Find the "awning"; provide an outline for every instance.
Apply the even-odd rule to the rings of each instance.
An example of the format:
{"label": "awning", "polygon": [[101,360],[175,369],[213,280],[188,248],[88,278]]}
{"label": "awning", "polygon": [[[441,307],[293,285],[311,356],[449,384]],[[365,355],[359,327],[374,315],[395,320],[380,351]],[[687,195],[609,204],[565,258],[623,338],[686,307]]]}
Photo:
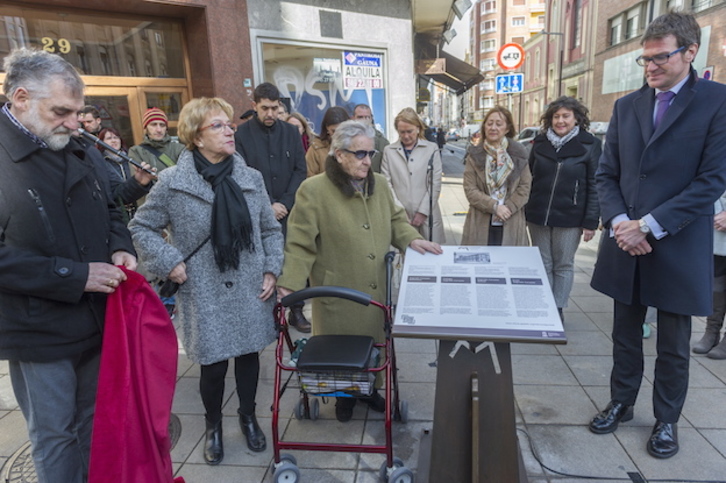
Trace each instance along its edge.
{"label": "awning", "polygon": [[[445,52],[441,51],[439,57],[445,59],[445,68],[443,73],[432,73],[420,74],[422,77],[430,79],[443,84],[452,89],[458,95],[462,94],[484,79],[484,75],[475,67]],[[434,59],[420,59],[424,61],[429,60],[433,63]]]}

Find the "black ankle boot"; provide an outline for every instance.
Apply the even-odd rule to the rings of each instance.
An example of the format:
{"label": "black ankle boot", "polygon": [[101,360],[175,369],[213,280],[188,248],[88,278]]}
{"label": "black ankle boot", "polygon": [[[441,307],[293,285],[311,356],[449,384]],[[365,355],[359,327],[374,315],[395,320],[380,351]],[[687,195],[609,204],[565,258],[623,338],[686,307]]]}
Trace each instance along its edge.
{"label": "black ankle boot", "polygon": [[266,439],[264,434],[258,424],[255,414],[245,415],[238,411],[239,417],[239,421],[242,432],[246,436],[248,448],[252,451],[257,452],[263,452],[266,448]]}
{"label": "black ankle boot", "polygon": [[204,455],[205,462],[210,465],[216,465],[221,462],[224,456],[223,444],[222,423],[221,419],[215,423],[212,423],[205,418],[206,426],[205,438]]}

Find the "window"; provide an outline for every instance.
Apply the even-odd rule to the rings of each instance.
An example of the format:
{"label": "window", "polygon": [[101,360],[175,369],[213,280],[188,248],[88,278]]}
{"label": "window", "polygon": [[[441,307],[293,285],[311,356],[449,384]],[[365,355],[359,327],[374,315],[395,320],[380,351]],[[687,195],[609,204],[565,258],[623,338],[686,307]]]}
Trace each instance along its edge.
{"label": "window", "polygon": [[525,38],[523,37],[512,37],[511,39],[511,43],[515,43],[521,45],[523,45],[525,41]]}
{"label": "window", "polygon": [[493,90],[494,88],[494,80],[492,79],[486,79],[479,85],[483,86],[483,89],[486,90]]}
{"label": "window", "polygon": [[482,52],[492,52],[497,50],[497,44],[496,39],[490,39],[482,41]]}
{"label": "window", "polygon": [[[91,16],[73,11],[56,12],[52,9],[8,6],[8,2],[0,2],[0,51],[7,53],[7,49],[12,46],[43,46],[44,42],[53,44],[46,46],[57,51],[84,75],[121,77],[130,76],[156,77],[160,71],[159,64],[163,62],[166,66],[168,78],[186,79],[183,46],[183,21],[159,19],[150,21],[115,13],[101,17]],[[151,69],[147,68],[144,58],[151,60]]]}
{"label": "window", "polygon": [[482,15],[496,13],[496,1],[494,0],[488,0],[481,3],[481,11]]}
{"label": "window", "polygon": [[640,30],[639,24],[640,14],[640,6],[638,5],[627,12],[626,20],[625,37],[626,40],[637,36]]}
{"label": "window", "polygon": [[575,48],[579,47],[581,43],[582,23],[582,0],[575,0],[575,9],[573,17],[574,23],[573,46],[571,47]]}
{"label": "window", "polygon": [[494,97],[490,96],[485,96],[484,98],[483,96],[482,108],[487,109],[494,107]]}
{"label": "window", "polygon": [[621,40],[622,17],[618,16],[610,20],[610,45],[614,45],[618,44]]}
{"label": "window", "polygon": [[684,0],[668,0],[666,3],[666,10],[676,10],[680,11],[684,10]]}
{"label": "window", "polygon": [[692,9],[694,13],[699,12],[708,8],[712,6],[713,2],[713,0],[692,0]]}
{"label": "window", "polygon": [[537,25],[543,28],[544,28],[545,24],[545,16],[543,15],[541,15],[537,17]]}
{"label": "window", "polygon": [[496,30],[496,20],[485,20],[487,21],[483,21],[481,25],[482,29],[482,33],[486,33],[495,32]]}
{"label": "window", "polygon": [[540,52],[540,48],[535,51],[535,64],[534,68],[535,74],[535,78],[539,78],[540,77],[541,69]]}
{"label": "window", "polygon": [[513,0],[512,6],[521,6],[526,5],[526,0]]}
{"label": "window", "polygon": [[519,16],[515,17],[512,17],[511,21],[511,25],[514,27],[522,26],[526,26],[525,25],[526,20],[524,16]]}
{"label": "window", "polygon": [[496,65],[496,60],[493,58],[488,58],[481,61],[483,66],[481,70],[483,71],[487,71],[494,70]]}
{"label": "window", "polygon": [[642,32],[642,28],[641,24],[642,14],[645,3],[640,3],[626,11],[610,19],[609,23],[610,27],[610,45],[615,45],[626,40],[638,37]]}

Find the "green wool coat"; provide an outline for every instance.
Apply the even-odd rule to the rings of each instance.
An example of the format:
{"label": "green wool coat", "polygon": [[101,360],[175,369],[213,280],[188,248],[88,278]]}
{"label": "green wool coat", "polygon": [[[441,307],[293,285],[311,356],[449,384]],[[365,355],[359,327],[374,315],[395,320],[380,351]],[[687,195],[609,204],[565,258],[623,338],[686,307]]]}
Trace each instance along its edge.
{"label": "green wool coat", "polygon": [[[403,251],[414,239],[422,238],[408,222],[403,209],[396,205],[384,177],[378,174],[369,173],[370,194],[354,193],[336,162],[329,156],[325,173],[309,178],[302,183],[296,194],[295,204],[289,216],[283,269],[277,285],[296,291],[305,288],[308,277],[312,286],[331,285],[351,288],[370,294],[374,300],[385,303],[386,274],[384,257],[392,245]],[[312,322],[314,335],[328,334],[369,335],[379,342],[384,340],[382,311],[374,306],[365,307],[347,300],[330,298],[317,298],[312,301]]]}

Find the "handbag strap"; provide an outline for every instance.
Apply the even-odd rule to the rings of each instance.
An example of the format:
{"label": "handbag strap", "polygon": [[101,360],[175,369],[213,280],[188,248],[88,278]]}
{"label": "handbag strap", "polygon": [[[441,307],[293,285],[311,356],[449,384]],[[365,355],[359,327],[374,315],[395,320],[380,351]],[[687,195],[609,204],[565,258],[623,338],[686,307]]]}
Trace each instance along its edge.
{"label": "handbag strap", "polygon": [[164,164],[168,167],[171,167],[175,165],[175,162],[166,154],[151,146],[144,144],[140,144],[139,146],[149,152],[160,160]]}
{"label": "handbag strap", "polygon": [[210,234],[187,256],[184,258],[183,262],[185,263],[199,251],[206,242],[210,240],[211,236],[211,234]]}

